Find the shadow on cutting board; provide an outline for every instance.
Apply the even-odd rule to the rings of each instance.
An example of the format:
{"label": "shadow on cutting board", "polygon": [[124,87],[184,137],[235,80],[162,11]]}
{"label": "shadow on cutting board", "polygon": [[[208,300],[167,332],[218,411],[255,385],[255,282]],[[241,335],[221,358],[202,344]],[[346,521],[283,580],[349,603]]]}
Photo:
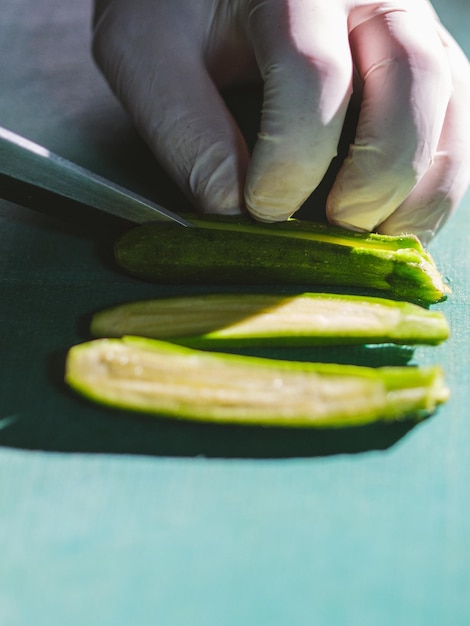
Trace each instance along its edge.
{"label": "shadow on cutting board", "polygon": [[[63,452],[126,454],[178,457],[203,456],[217,458],[257,458],[261,459],[305,457],[318,457],[341,454],[354,454],[374,450],[386,450],[406,435],[417,423],[412,421],[381,423],[364,426],[339,429],[299,429],[247,427],[190,422],[159,418],[98,406],[75,394],[63,384],[64,354],[57,354],[50,357],[47,385],[37,385],[37,409],[29,408],[7,416],[0,416],[0,445],[16,448]],[[409,358],[409,353],[391,346],[385,349],[388,363],[401,364]],[[366,357],[363,353],[367,347],[345,350],[345,361],[359,361]],[[375,347],[377,365],[386,356]],[[55,394],[46,389],[51,385],[55,388]]]}

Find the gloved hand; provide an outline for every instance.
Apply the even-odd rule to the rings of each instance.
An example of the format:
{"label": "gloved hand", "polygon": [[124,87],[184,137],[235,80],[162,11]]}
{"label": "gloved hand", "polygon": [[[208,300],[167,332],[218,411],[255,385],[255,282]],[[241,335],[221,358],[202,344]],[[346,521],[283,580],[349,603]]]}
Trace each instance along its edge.
{"label": "gloved hand", "polygon": [[[428,0],[95,0],[94,54],[96,61],[157,158],[197,207],[206,212],[233,214],[247,209],[256,218],[263,221],[285,220],[294,213],[319,184],[336,152],[354,86],[354,97],[359,99],[360,113],[355,139],[330,191],[327,203],[327,219],[348,228],[386,233],[413,232],[428,242],[463,196],[470,179],[470,119],[467,109],[470,98],[470,66],[462,51],[439,22]],[[264,81],[264,100],[259,137],[251,157],[242,136],[218,92],[222,88],[252,81]]]}

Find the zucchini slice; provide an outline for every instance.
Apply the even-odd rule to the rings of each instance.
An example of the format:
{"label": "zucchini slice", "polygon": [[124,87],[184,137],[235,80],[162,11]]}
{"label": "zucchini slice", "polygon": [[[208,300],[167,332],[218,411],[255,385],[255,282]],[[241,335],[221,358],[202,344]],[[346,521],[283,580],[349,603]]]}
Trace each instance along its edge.
{"label": "zucchini slice", "polygon": [[416,304],[382,298],[348,295],[308,293],[290,295],[274,294],[242,294],[226,293],[195,295],[131,302],[100,311],[92,317],[91,332],[94,337],[120,337],[124,335],[134,335],[165,340],[192,347],[210,349],[258,347],[281,347],[378,343],[415,344],[436,345],[449,337],[449,328],[445,317],[442,313],[428,310]]}
{"label": "zucchini slice", "polygon": [[75,390],[91,400],[114,407],[181,419],[248,425],[332,428],[365,424],[373,422],[423,418],[431,413],[449,397],[440,367],[386,367],[374,369],[367,367],[282,361],[262,358],[200,351],[160,341],[133,337],[118,339],[99,339],[72,347],[67,356],[66,381]]}
{"label": "zucchini slice", "polygon": [[429,253],[414,236],[393,236],[358,233],[327,225],[295,220],[271,224],[255,223],[246,217],[211,217],[190,218],[198,228],[185,228],[171,223],[149,223],[133,228],[122,235],[115,244],[115,260],[121,268],[137,277],[154,282],[175,284],[274,285],[278,288],[283,285],[324,285],[377,290],[386,292],[396,298],[413,302],[432,303],[445,299],[450,292]]}

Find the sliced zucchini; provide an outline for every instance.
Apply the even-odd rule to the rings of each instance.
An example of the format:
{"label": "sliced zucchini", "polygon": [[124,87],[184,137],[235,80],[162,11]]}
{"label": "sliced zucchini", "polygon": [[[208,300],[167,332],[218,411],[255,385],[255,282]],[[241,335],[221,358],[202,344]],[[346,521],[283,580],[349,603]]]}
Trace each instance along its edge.
{"label": "sliced zucchini", "polygon": [[264,346],[280,347],[376,343],[419,344],[438,344],[449,337],[449,328],[444,315],[411,303],[374,297],[311,293],[290,295],[270,294],[230,294],[226,293],[184,296],[127,303],[97,312],[92,318],[91,331],[94,337],[119,337],[127,334],[166,340],[188,346],[209,349],[240,348]]}
{"label": "sliced zucchini", "polygon": [[431,413],[449,397],[440,367],[386,367],[375,369],[366,367],[293,362],[199,351],[161,341],[130,337],[119,339],[99,339],[72,347],[67,355],[66,380],[71,387],[91,400],[114,407],[181,419],[248,425],[307,427],[337,427],[359,425],[381,420],[387,421],[411,418],[419,419]]}

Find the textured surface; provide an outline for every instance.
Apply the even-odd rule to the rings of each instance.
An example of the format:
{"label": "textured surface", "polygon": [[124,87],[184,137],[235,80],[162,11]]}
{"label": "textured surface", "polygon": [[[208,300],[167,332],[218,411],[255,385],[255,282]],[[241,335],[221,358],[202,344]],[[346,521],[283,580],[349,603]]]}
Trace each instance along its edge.
{"label": "textured surface", "polygon": [[[377,364],[383,361],[443,364],[453,399],[431,419],[408,431],[403,425],[318,435],[223,428],[147,420],[90,406],[67,391],[62,383],[64,353],[70,345],[87,338],[87,324],[92,311],[129,299],[171,293],[118,274],[110,261],[113,232],[89,225],[71,226],[0,201],[0,542],[0,625],[5,626],[117,626],[161,624],[165,626],[313,625],[331,626],[466,625],[470,620],[470,423],[468,406],[470,317],[469,196],[430,250],[453,286],[453,296],[438,307],[449,319],[454,335],[444,346],[407,351],[353,350],[333,356]],[[181,200],[155,166],[88,57],[90,2],[47,0],[1,0],[0,47],[1,67],[0,124],[42,143],[53,150],[175,208]],[[464,40],[469,10],[465,1],[442,1],[436,5],[469,52],[470,39]]]}

